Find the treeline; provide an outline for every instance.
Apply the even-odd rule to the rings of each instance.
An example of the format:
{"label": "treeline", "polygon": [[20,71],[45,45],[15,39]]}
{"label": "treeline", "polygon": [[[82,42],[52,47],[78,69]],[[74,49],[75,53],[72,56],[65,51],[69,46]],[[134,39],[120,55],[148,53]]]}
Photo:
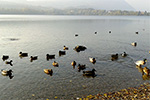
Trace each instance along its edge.
{"label": "treeline", "polygon": [[18,8],[20,9],[16,8],[18,9],[12,8],[0,8],[0,14],[25,14],[40,15],[100,15],[98,16],[105,15],[112,15],[116,16],[114,15],[130,16],[150,16],[150,12],[144,11],[146,12],[138,11],[129,11],[113,10],[99,10],[88,8],[90,9],[63,9],[47,8],[42,8],[38,7],[40,8]]}

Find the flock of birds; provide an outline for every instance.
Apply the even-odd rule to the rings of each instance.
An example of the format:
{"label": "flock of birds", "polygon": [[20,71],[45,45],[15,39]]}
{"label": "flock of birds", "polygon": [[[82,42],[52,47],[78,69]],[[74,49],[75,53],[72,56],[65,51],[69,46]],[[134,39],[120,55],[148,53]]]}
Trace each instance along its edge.
{"label": "flock of birds", "polygon": [[[150,69],[149,69],[146,67],[143,68],[142,66],[146,64],[147,60],[148,59],[143,59],[145,60],[139,60],[135,62],[135,63],[137,67],[140,71],[140,73],[141,71],[143,76],[144,74],[144,73],[148,76],[150,72]],[[78,66],[77,66],[79,73],[82,69],[83,71],[83,75],[86,76],[90,76],[94,77],[96,76],[95,72],[96,70],[94,68],[91,70],[84,71],[85,68],[86,70],[86,65],[84,64],[85,65],[78,64]],[[9,76],[10,79],[14,78],[13,77],[12,72],[14,72],[10,69],[11,70],[1,70],[1,74],[5,76]],[[83,51],[87,49],[85,46],[77,45],[79,46],[77,46],[73,49],[77,52]],[[63,47],[63,51],[60,50],[59,52],[59,56],[64,55],[66,54],[66,50],[70,49],[69,48],[65,46]],[[43,71],[47,74],[51,76],[53,75],[53,70],[51,69],[43,69]],[[118,59],[118,53],[114,54],[111,55],[111,60],[113,61]],[[55,55],[53,55],[47,54],[46,57],[47,61],[51,59],[55,59]],[[20,52],[19,55],[19,57],[28,57],[28,53],[26,53]],[[38,56],[30,56],[30,60],[31,62],[38,59]],[[89,61],[94,64],[96,63],[96,59],[92,57],[91,58],[90,56]],[[2,58],[3,62],[4,61],[9,59],[9,56],[7,55],[3,55]],[[58,67],[59,66],[58,62],[54,61],[53,61],[52,65],[55,67]],[[71,64],[73,67],[74,69],[77,64],[76,61],[72,61]],[[10,61],[6,61],[5,63],[10,65],[13,66],[12,62],[13,62],[11,59]],[[125,52],[124,52],[120,55],[123,57],[125,57],[129,55]],[[131,42],[131,45],[136,47],[137,46],[137,42],[133,42],[132,44]],[[77,34],[75,34],[75,37],[79,35]],[[111,33],[111,31],[108,32]],[[94,33],[97,34],[97,32]],[[138,34],[138,32],[135,33]]]}

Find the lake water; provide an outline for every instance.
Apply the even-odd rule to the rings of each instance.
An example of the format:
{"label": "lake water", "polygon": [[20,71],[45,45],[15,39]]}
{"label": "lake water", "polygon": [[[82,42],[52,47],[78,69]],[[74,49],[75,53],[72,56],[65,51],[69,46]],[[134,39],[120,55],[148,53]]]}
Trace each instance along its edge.
{"label": "lake water", "polygon": [[[92,94],[103,93],[107,92],[120,90],[125,88],[138,86],[145,82],[149,82],[149,80],[143,80],[142,75],[135,66],[134,62],[141,59],[147,58],[148,61],[146,65],[150,69],[150,53],[149,55],[150,47],[150,17],[138,16],[70,16],[41,16],[19,15],[0,15],[0,56],[5,55],[9,55],[9,60],[13,59],[13,66],[7,65],[1,58],[0,65],[0,69],[12,69],[14,77],[10,80],[9,77],[0,75],[0,99],[5,100],[38,100],[55,99],[53,98],[62,99],[76,99],[76,97],[80,97],[85,96]],[[96,68],[96,77],[84,77],[81,70],[79,73],[77,67],[73,68],[70,63],[75,60],[79,64],[86,64],[86,70]],[[83,45],[87,47],[87,49],[78,53],[72,49],[78,45]],[[63,50],[64,45],[68,46],[69,50],[66,51],[66,55],[60,57],[58,53],[59,50]],[[54,74],[50,76],[44,73],[42,69],[47,69],[49,68],[53,69]],[[26,52],[30,55],[29,56],[21,59],[19,56],[19,51]],[[46,58],[46,54],[54,54],[56,55],[55,59],[47,61]],[[116,53],[120,54],[119,55],[119,59],[115,61],[111,61],[111,55]],[[36,55],[38,56],[38,60],[31,62],[29,61],[30,56],[34,56]],[[89,57],[95,57],[97,61],[93,64],[89,62]],[[53,67],[51,63],[55,60],[59,63],[59,67]],[[129,55],[126,57],[121,57],[121,53],[125,52]],[[137,41],[137,46],[135,47],[131,46],[131,43]],[[140,34],[134,34],[137,30]],[[75,34],[80,35],[75,38]],[[111,30],[111,33],[108,32]]]}

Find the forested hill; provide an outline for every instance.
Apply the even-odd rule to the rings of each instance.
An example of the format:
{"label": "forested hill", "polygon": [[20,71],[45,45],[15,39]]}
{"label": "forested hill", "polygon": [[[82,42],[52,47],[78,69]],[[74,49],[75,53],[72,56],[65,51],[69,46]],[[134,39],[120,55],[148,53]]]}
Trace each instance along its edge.
{"label": "forested hill", "polygon": [[6,8],[0,7],[0,14],[23,14],[27,15],[25,14],[38,15],[123,15],[138,16],[150,16],[150,13],[145,11],[146,12],[136,11],[129,11],[113,10],[98,10],[89,8],[87,9],[79,9],[75,8],[65,9],[60,9],[50,8],[34,7],[26,7],[10,8]]}

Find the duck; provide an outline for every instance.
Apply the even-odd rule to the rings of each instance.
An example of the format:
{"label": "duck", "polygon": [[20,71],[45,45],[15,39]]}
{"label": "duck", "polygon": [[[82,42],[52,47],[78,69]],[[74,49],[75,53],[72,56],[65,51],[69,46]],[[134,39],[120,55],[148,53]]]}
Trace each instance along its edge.
{"label": "duck", "polygon": [[145,68],[144,66],[143,71],[146,75],[149,75],[150,71],[150,68],[149,70],[146,66]]}
{"label": "duck", "polygon": [[80,72],[82,70],[86,69],[86,65],[82,65],[78,64],[78,71]]}
{"label": "duck", "polygon": [[93,68],[92,70],[88,71],[83,71],[83,75],[86,76],[95,76],[95,71],[97,71]]}
{"label": "duck", "polygon": [[108,32],[111,33],[111,31]]}
{"label": "duck", "polygon": [[96,59],[91,57],[90,56],[89,61],[94,64],[96,63]]}
{"label": "duck", "polygon": [[37,60],[38,58],[38,56],[33,56],[35,57],[31,56],[30,59],[31,63],[33,60]]}
{"label": "duck", "polygon": [[66,51],[63,51],[59,50],[59,56],[67,54],[66,53]]}
{"label": "duck", "polygon": [[78,45],[73,49],[78,52],[83,51],[86,49],[88,49],[84,46]]}
{"label": "duck", "polygon": [[131,45],[136,47],[137,46],[137,42],[132,42]]}
{"label": "duck", "polygon": [[4,76],[8,76],[13,74],[11,73],[14,72],[10,69],[11,70],[1,70],[1,74]]}
{"label": "duck", "polygon": [[12,61],[12,60],[4,62],[7,64],[11,64],[9,65],[13,66]]}
{"label": "duck", "polygon": [[52,69],[43,69],[43,71],[47,74],[51,75],[52,77],[53,71]]}
{"label": "duck", "polygon": [[96,30],[95,33],[96,34],[97,34]]}
{"label": "duck", "polygon": [[118,58],[118,53],[111,55],[111,60],[114,61],[112,60],[117,60]]}
{"label": "duck", "polygon": [[138,34],[138,32],[134,32],[137,34]]}
{"label": "duck", "polygon": [[28,55],[28,53],[24,53],[20,52],[19,55],[21,57],[27,57]]}
{"label": "duck", "polygon": [[72,66],[76,66],[76,62],[74,60],[71,64]]}
{"label": "duck", "polygon": [[127,55],[126,51],[125,53],[124,51],[121,55],[122,57],[126,57]]}
{"label": "duck", "polygon": [[145,65],[147,61],[147,59],[143,59],[145,60],[139,60],[134,63],[138,66]]}
{"label": "duck", "polygon": [[68,50],[69,48],[64,45],[63,50]]}
{"label": "duck", "polygon": [[8,55],[3,55],[2,58],[3,61],[7,60],[9,57]]}
{"label": "duck", "polygon": [[55,67],[58,67],[60,65],[55,61],[51,64]]}
{"label": "duck", "polygon": [[52,55],[46,54],[46,58],[47,60],[51,59],[55,59],[55,55]]}
{"label": "duck", "polygon": [[79,34],[75,34],[75,37],[79,36],[77,35]]}

